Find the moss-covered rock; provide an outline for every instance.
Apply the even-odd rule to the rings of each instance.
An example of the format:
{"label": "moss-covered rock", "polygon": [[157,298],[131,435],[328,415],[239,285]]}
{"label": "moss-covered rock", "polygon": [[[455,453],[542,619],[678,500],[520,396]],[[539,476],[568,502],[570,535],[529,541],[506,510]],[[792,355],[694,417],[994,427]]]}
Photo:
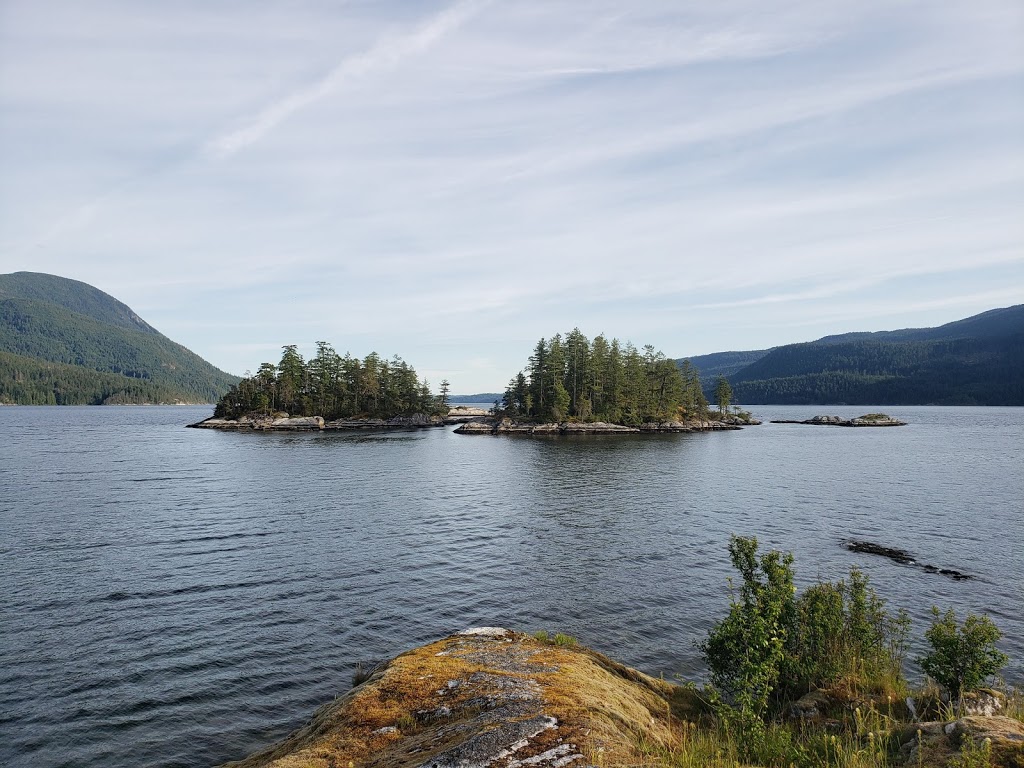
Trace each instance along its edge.
{"label": "moss-covered rock", "polygon": [[342,698],[318,711],[310,723],[283,742],[230,766],[237,768],[332,768],[339,766],[401,767],[482,765],[496,768],[633,764],[640,761],[639,741],[648,745],[671,742],[671,717],[696,716],[702,705],[697,694],[645,675],[580,646],[553,643],[500,628],[484,628],[467,631],[399,655]]}

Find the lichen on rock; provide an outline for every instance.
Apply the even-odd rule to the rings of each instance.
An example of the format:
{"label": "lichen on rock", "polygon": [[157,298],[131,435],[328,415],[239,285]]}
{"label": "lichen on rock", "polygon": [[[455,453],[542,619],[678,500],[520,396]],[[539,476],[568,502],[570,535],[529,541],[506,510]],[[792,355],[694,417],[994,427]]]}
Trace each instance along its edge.
{"label": "lichen on rock", "polygon": [[679,688],[649,677],[580,646],[566,647],[501,628],[488,627],[469,630],[399,655],[342,698],[320,709],[309,724],[280,743],[229,766],[236,768],[328,768],[335,765],[381,768],[554,768],[625,764],[639,761],[638,733],[650,744],[671,739],[669,712]]}

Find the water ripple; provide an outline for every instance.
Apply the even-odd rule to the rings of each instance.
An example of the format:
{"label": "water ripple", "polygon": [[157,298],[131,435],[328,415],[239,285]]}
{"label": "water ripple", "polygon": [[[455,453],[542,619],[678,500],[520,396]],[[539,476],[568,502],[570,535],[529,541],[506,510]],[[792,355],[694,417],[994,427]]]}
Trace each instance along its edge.
{"label": "water ripple", "polygon": [[[839,576],[859,564],[891,604],[910,609],[919,639],[932,604],[990,614],[1007,634],[1002,646],[1014,659],[1010,679],[1022,679],[1022,540],[1024,409],[899,409],[911,425],[899,430],[842,430],[770,424],[736,433],[537,440],[462,438],[445,430],[371,435],[249,435],[182,430],[182,424],[206,414],[201,408],[0,408],[1,427],[18,441],[0,441],[0,513],[4,642],[0,647],[0,764],[12,766],[204,766],[242,756],[301,725],[315,707],[348,689],[356,663],[378,660],[470,624],[564,631],[649,673],[698,677],[704,673],[694,645],[726,608],[729,534],[757,534],[765,546],[794,550],[800,584]],[[977,579],[961,583],[842,548],[852,537],[905,548],[926,562],[971,572]],[[774,409],[774,413],[806,418],[798,409]]]}

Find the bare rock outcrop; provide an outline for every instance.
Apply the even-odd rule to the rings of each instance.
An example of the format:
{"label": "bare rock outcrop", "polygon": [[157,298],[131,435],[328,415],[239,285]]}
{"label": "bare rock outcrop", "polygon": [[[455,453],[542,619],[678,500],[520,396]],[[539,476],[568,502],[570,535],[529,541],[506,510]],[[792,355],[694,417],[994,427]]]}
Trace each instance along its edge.
{"label": "bare rock outcrop", "polygon": [[806,420],[794,420],[790,419],[772,420],[772,423],[785,424],[797,424],[854,427],[874,427],[905,426],[906,422],[881,413],[872,413],[849,419],[845,419],[835,415],[818,415]]}
{"label": "bare rock outcrop", "polygon": [[414,414],[410,416],[397,416],[387,419],[368,418],[352,419],[338,419],[326,422],[322,416],[291,417],[287,414],[280,413],[269,415],[255,414],[232,419],[213,417],[187,426],[193,428],[245,431],[307,431],[412,429],[443,426],[445,422],[441,417],[422,414]]}
{"label": "bare rock outcrop", "polygon": [[398,656],[342,698],[320,709],[309,723],[281,743],[228,766],[235,768],[324,768],[353,765],[375,768],[463,768],[551,768],[639,764],[639,735],[650,745],[671,739],[668,711],[684,705],[677,697],[689,695],[678,688],[621,665],[593,651],[551,643],[505,629],[484,627],[465,631]]}
{"label": "bare rock outcrop", "polygon": [[[530,435],[538,436],[551,435],[567,435],[571,436],[629,434],[634,433],[677,433],[742,429],[739,424],[710,420],[703,420],[655,422],[646,422],[637,427],[605,422],[576,422],[546,423],[518,422],[507,417],[486,419],[475,419],[464,424],[454,431],[459,434]],[[751,424],[760,424],[754,420]]]}

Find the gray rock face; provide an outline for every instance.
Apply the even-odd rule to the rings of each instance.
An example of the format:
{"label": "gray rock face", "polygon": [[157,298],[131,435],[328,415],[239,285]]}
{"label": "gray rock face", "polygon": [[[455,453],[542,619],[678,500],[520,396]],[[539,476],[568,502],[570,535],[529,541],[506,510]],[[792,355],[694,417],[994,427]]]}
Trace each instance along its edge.
{"label": "gray rock face", "polygon": [[817,425],[852,427],[870,427],[905,426],[907,423],[883,414],[868,414],[850,419],[844,419],[835,415],[818,415],[806,420],[773,420],[772,423]]}
{"label": "gray rock face", "polygon": [[461,406],[456,406],[451,408],[444,420],[446,424],[464,423],[475,419],[488,417],[491,415],[489,410],[480,408]]}
{"label": "gray rock face", "polygon": [[1003,710],[1006,697],[1001,692],[990,689],[983,689],[965,693],[958,702],[956,710],[968,716],[976,716],[991,717],[997,715]]}
{"label": "gray rock face", "polygon": [[236,420],[212,418],[187,426],[194,428],[233,430],[276,431],[362,430],[407,429],[444,426],[444,421],[441,417],[416,414],[409,416],[398,416],[388,419],[339,419],[327,422],[320,416],[300,417],[290,417],[286,414],[276,414],[272,416],[254,415],[241,417]]}

